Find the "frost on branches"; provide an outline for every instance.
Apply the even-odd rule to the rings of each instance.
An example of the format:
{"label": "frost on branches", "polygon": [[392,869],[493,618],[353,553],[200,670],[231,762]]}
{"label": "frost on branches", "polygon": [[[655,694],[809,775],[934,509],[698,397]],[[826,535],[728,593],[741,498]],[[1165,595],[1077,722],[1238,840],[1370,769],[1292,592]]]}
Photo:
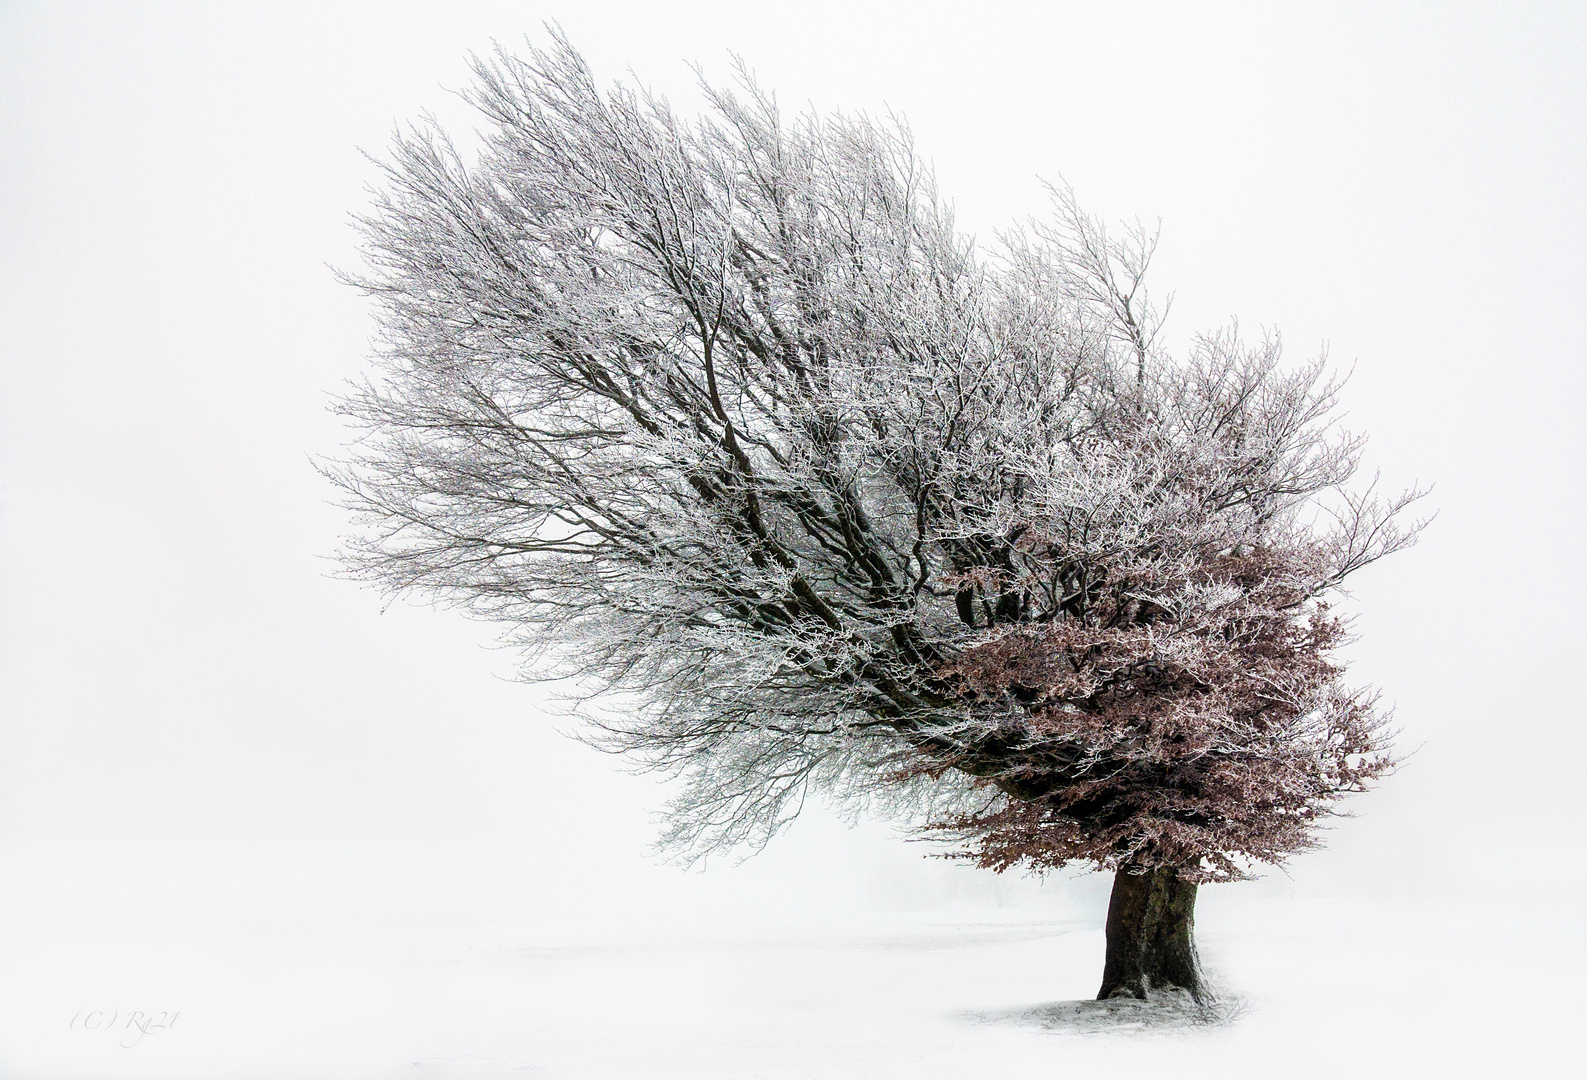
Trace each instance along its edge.
{"label": "frost on branches", "polygon": [[1410,543],[1419,525],[1398,523],[1414,492],[1387,500],[1349,487],[1361,446],[1333,423],[1337,389],[1321,362],[1282,366],[1276,337],[1249,344],[1231,330],[1199,338],[1184,357],[1164,353],[1143,281],[1155,238],[1139,227],[1115,237],[1056,190],[1053,222],[1010,232],[987,254],[959,234],[902,127],[842,116],[786,118],[747,75],[737,93],[706,87],[712,113],[687,122],[645,91],[601,88],[560,36],[552,49],[479,62],[471,100],[488,122],[484,145],[472,164],[432,124],[397,140],[374,209],[361,220],[370,270],[356,281],[378,301],[380,374],[341,403],[365,436],[333,474],[368,527],[347,553],[354,571],[393,590],[443,597],[502,624],[530,653],[528,670],[607,695],[594,738],[645,767],[685,778],[666,839],[688,851],[766,842],[813,790],[913,814],[990,868],[1050,868],[1076,861],[1119,872],[1114,904],[1135,935],[1119,987],[1132,994],[1166,983],[1199,992],[1188,935],[1194,887],[1308,847],[1318,821],[1391,767],[1381,715],[1332,658],[1344,630],[1324,601],[1355,570]]}

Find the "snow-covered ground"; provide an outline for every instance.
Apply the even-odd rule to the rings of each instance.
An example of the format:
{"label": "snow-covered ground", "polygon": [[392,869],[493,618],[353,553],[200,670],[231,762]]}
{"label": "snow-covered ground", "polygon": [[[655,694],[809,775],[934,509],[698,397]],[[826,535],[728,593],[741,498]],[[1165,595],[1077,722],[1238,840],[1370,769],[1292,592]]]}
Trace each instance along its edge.
{"label": "snow-covered ground", "polygon": [[[402,879],[391,859],[322,850],[321,865],[262,849],[148,848],[111,865],[100,848],[61,842],[6,851],[18,887],[6,894],[0,950],[0,1076],[22,1080],[459,1077],[904,1078],[1090,1074],[1137,1075],[1169,1063],[1186,1077],[1561,1075],[1581,1004],[1574,971],[1583,943],[1574,920],[1490,902],[1295,897],[1261,883],[1203,889],[1198,928],[1204,958],[1224,992],[1222,1024],[1198,1024],[1182,1013],[1089,1001],[1100,975],[1105,877],[1053,882],[1002,908],[982,896],[929,910],[845,914],[831,903],[802,910],[797,894],[761,913],[721,907],[682,913],[676,898],[612,897],[586,911],[541,907],[536,917],[495,923],[461,919],[453,881]],[[353,881],[387,897],[360,912]],[[323,878],[324,903],[312,902],[314,874]]]}

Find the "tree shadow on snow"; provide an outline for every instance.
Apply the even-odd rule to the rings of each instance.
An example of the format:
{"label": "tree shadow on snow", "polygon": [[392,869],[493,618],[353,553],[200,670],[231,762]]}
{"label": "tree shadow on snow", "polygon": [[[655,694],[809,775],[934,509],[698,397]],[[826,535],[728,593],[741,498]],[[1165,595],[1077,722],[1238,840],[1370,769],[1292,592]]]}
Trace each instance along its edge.
{"label": "tree shadow on snow", "polygon": [[974,1023],[1008,1025],[1071,1034],[1104,1034],[1132,1032],[1168,1032],[1222,1027],[1235,1021],[1245,1010],[1245,1003],[1237,998],[1222,998],[1198,1004],[1183,992],[1157,992],[1145,1001],[1131,998],[1062,1001],[992,1010],[969,1011],[958,1014],[960,1018]]}

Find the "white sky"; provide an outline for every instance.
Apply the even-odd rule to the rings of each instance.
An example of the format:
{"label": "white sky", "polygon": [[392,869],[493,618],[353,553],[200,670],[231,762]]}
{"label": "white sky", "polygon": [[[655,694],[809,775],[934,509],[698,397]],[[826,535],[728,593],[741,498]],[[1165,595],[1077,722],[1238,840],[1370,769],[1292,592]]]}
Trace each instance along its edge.
{"label": "white sky", "polygon": [[[1156,284],[1175,293],[1172,340],[1239,316],[1246,327],[1278,326],[1297,359],[1322,348],[1356,371],[1345,399],[1389,485],[1433,480],[1439,518],[1420,546],[1360,575],[1356,671],[1394,702],[1412,764],[1359,806],[1328,852],[1296,860],[1294,889],[1404,894],[1509,888],[1515,869],[1576,846],[1583,711],[1575,688],[1582,619],[1583,336],[1587,9],[1577,5],[1171,5],[850,3],[827,4],[553,3],[126,5],[0,3],[0,828],[3,857],[24,868],[29,910],[94,911],[62,882],[108,880],[146,906],[370,904],[414,878],[439,918],[605,904],[892,908],[1030,896],[1030,887],[942,867],[874,828],[850,833],[818,816],[743,868],[685,877],[642,854],[662,792],[557,733],[486,628],[429,608],[394,605],[326,574],[344,519],[310,461],[345,438],[326,408],[330,392],[362,370],[368,310],[326,267],[357,265],[348,212],[359,209],[390,131],[428,108],[461,129],[473,123],[449,91],[467,82],[466,53],[532,36],[554,17],[604,78],[627,71],[687,106],[694,60],[722,79],[736,50],[786,104],[905,114],[965,227],[982,235],[1045,207],[1038,177],[1067,179],[1093,211],[1164,222]],[[246,881],[195,898],[163,876],[174,852],[279,860],[261,899]]]}

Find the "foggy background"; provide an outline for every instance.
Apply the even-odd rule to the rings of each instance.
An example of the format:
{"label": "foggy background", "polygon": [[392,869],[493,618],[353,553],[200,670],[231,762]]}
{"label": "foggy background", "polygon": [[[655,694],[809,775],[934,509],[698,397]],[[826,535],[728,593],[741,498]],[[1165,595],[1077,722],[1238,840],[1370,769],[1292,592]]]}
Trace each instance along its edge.
{"label": "foggy background", "polygon": [[1587,8],[1576,5],[1173,5],[800,3],[0,4],[0,929],[11,967],[4,1032],[60,1027],[80,1008],[160,997],[165,968],[219,940],[264,945],[297,928],[342,933],[502,925],[653,940],[691,925],[839,926],[882,913],[1038,907],[1099,920],[1108,879],[1033,881],[933,861],[878,822],[851,829],[819,808],[748,863],[683,872],[647,852],[666,790],[567,737],[486,625],[330,578],[346,518],[312,461],[337,454],[349,435],[326,406],[365,367],[370,309],[330,268],[360,266],[348,214],[364,208],[392,130],[429,110],[460,136],[475,120],[452,92],[469,84],[467,53],[547,39],[541,21],[557,19],[604,83],[633,75],[691,114],[698,102],[690,60],[724,83],[736,50],[789,112],[837,109],[906,116],[963,228],[980,236],[1048,208],[1039,178],[1067,181],[1094,214],[1163,222],[1154,284],[1173,293],[1169,345],[1229,322],[1280,329],[1295,361],[1326,351],[1353,374],[1343,400],[1388,488],[1431,481],[1437,518],[1420,543],[1354,578],[1353,677],[1384,688],[1410,761],[1333,830],[1328,847],[1259,882],[1203,889],[1201,924],[1216,922],[1222,895],[1270,895],[1275,904],[1338,896],[1533,908],[1580,878],[1583,388]]}

